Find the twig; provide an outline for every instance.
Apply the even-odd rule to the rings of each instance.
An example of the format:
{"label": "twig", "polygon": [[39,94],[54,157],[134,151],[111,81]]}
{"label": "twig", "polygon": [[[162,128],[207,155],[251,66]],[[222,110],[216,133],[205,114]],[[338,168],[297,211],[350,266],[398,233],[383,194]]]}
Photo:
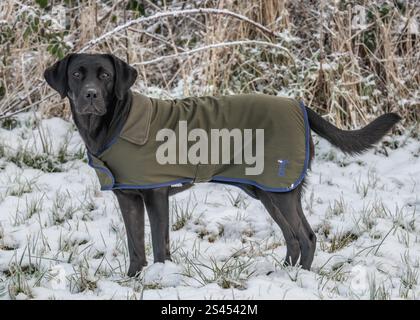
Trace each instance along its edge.
{"label": "twig", "polygon": [[117,7],[126,0],[120,0],[120,1],[114,4],[109,11],[105,14],[104,15],[98,22],[97,24],[101,25],[104,20],[108,18],[115,9]]}
{"label": "twig", "polygon": [[238,41],[226,42],[207,45],[202,47],[196,48],[191,50],[178,53],[159,57],[154,59],[142,62],[135,63],[131,64],[134,66],[139,65],[147,65],[152,64],[168,59],[174,58],[185,55],[190,55],[202,51],[216,48],[232,46],[241,45],[248,45],[250,44],[273,47],[281,50],[287,53],[288,56],[294,60],[293,56],[288,49],[280,45],[273,43],[263,41],[255,40],[240,40]]}
{"label": "twig", "polygon": [[[0,115],[0,120],[11,117],[12,116],[27,110],[31,108],[40,104],[46,100],[54,96],[59,93],[54,92],[50,94],[41,99],[25,107],[8,114],[6,114]],[[38,88],[42,86],[37,87]],[[22,101],[24,100],[23,98]]]}
{"label": "twig", "polygon": [[[19,93],[15,94],[14,97],[7,97],[5,101],[0,106],[0,110],[1,110],[3,114],[14,108],[22,102],[26,100],[31,94],[40,89],[43,84],[41,83],[27,93],[27,94],[22,97],[19,96]],[[13,98],[17,98],[14,101],[13,100],[12,102]],[[5,106],[9,104],[9,106],[7,107]]]}
{"label": "twig", "polygon": [[[167,45],[171,46],[172,44],[168,41],[161,37],[157,35],[155,35],[146,31],[147,30],[138,30],[133,28],[129,28],[128,30],[133,32],[146,35],[149,37],[159,41]],[[177,49],[184,52],[186,50],[182,48],[177,46]]]}
{"label": "twig", "polygon": [[243,15],[235,13],[231,11],[223,9],[202,8],[200,9],[176,10],[174,11],[163,11],[151,16],[146,17],[142,17],[132,20],[131,20],[124,24],[119,26],[97,38],[90,41],[78,52],[83,53],[103,40],[119,32],[136,24],[144,23],[150,21],[162,19],[166,17],[175,16],[189,15],[206,14],[218,14],[230,16],[235,18],[246,22],[253,25],[258,29],[274,37],[278,34],[277,33],[254,21],[250,19]]}

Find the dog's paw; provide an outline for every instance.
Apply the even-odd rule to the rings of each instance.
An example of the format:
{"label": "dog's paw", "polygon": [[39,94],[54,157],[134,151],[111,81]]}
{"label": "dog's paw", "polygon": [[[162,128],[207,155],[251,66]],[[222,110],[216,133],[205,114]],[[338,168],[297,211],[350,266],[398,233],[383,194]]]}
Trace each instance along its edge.
{"label": "dog's paw", "polygon": [[127,276],[130,277],[135,277],[139,275],[143,268],[143,267],[147,265],[147,264],[146,260],[145,262],[131,262],[129,268],[127,272]]}

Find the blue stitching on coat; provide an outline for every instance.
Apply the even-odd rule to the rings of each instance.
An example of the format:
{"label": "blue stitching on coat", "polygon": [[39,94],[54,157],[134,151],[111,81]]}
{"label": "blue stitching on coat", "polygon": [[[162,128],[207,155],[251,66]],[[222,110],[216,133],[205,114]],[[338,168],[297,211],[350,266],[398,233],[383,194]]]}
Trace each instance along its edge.
{"label": "blue stitching on coat", "polygon": [[192,183],[194,179],[186,178],[181,178],[183,179],[179,179],[163,183],[155,184],[141,185],[137,185],[121,184],[117,183],[110,189],[104,189],[102,190],[122,189],[151,189],[169,186],[177,184],[181,184]]}

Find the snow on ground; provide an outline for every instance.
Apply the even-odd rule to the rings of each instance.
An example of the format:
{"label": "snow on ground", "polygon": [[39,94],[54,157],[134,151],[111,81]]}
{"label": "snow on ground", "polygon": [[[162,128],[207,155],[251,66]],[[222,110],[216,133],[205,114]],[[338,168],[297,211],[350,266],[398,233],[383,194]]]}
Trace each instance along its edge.
{"label": "snow on ground", "polygon": [[81,140],[73,124],[57,118],[41,120],[34,112],[19,115],[16,122],[3,123],[0,133],[0,297],[4,299],[291,299],[358,299],[419,298],[420,238],[420,144],[418,139],[403,137],[388,137],[388,144],[397,148],[384,147],[381,143],[376,149],[355,158],[347,157],[320,139],[316,146],[316,156],[303,202],[307,218],[317,235],[317,249],[311,272],[282,265],[286,250],[283,236],[259,202],[248,197],[239,189],[216,184],[200,184],[171,198],[171,248],[173,261],[162,264],[153,264],[150,232],[146,221],[146,248],[149,264],[137,279],[126,278],[127,252],[124,226],[113,192],[101,192],[94,171],[87,165]]}

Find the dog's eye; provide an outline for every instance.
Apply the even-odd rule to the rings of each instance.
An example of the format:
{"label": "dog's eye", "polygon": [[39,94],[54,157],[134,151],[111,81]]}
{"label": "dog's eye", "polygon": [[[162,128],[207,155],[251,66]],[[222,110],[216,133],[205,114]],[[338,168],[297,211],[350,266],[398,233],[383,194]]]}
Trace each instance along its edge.
{"label": "dog's eye", "polygon": [[75,78],[80,78],[81,76],[80,72],[74,72],[73,75]]}
{"label": "dog's eye", "polygon": [[101,72],[100,78],[102,79],[106,79],[110,77],[110,74],[109,73],[103,72],[102,74]]}

